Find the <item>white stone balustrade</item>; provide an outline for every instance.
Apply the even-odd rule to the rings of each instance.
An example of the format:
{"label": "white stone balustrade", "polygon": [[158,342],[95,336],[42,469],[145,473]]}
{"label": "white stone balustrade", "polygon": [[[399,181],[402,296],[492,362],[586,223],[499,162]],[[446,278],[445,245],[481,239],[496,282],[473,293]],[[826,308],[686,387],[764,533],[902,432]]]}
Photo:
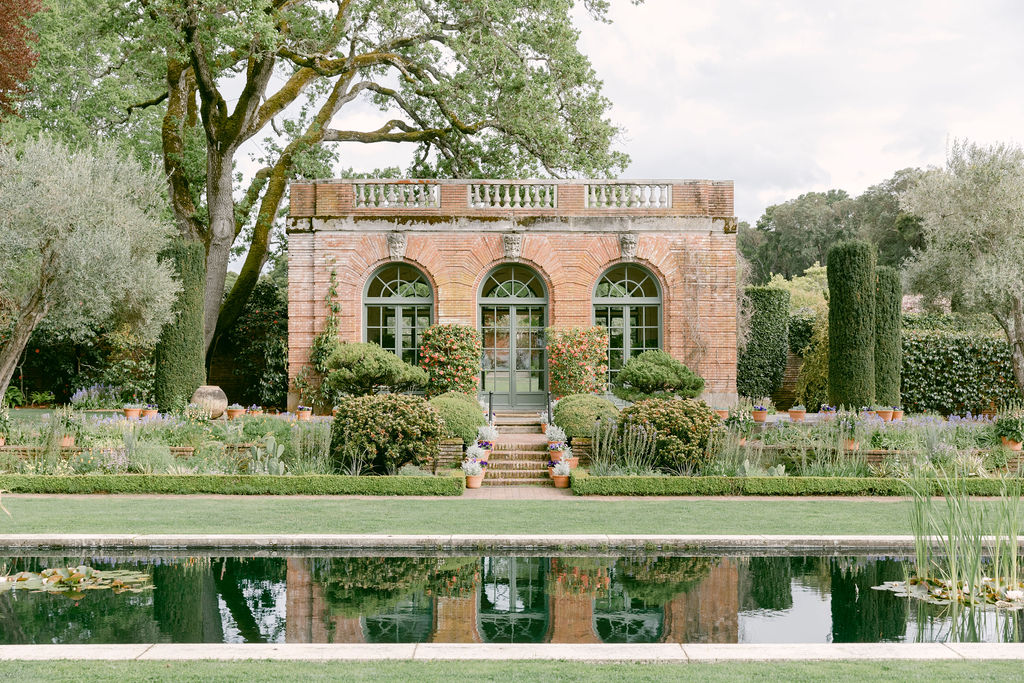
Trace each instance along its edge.
{"label": "white stone balustrade", "polygon": [[585,194],[587,209],[663,209],[672,207],[672,184],[638,183],[598,183],[596,184],[587,184]]}
{"label": "white stone balustrade", "polygon": [[440,206],[439,185],[430,183],[355,182],[353,186],[354,198],[354,206],[358,208],[436,208]]}
{"label": "white stone balustrade", "polygon": [[557,185],[548,183],[488,182],[486,183],[470,183],[467,187],[467,199],[469,207],[484,209],[557,209]]}

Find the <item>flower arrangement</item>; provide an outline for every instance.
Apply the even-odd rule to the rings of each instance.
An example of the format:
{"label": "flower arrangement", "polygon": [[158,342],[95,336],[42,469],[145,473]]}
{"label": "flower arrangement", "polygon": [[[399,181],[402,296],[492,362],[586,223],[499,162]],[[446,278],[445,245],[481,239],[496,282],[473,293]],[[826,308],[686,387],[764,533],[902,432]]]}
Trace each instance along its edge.
{"label": "flower arrangement", "polygon": [[606,389],[608,333],[604,327],[593,326],[586,328],[580,327],[564,329],[548,328],[546,331],[550,388],[552,393],[557,397],[575,394],[600,393]]}
{"label": "flower arrangement", "polygon": [[477,442],[477,446],[482,449],[487,450],[492,449],[498,435],[498,431],[496,427],[489,425],[478,427]]}
{"label": "flower arrangement", "polygon": [[552,469],[553,476],[569,476],[571,472],[570,463],[566,460],[554,462]]}
{"label": "flower arrangement", "polygon": [[226,407],[231,410],[244,410],[244,407],[237,403],[233,403]]}
{"label": "flower arrangement", "polygon": [[480,462],[473,460],[466,460],[462,463],[461,467],[465,475],[471,477],[481,476],[483,473],[483,467]]}
{"label": "flower arrangement", "polygon": [[487,451],[480,447],[475,445],[467,447],[464,459],[474,461],[481,462],[484,467],[486,467],[486,459],[488,456]]}
{"label": "flower arrangement", "polygon": [[731,409],[724,421],[727,428],[734,432],[742,438],[749,437],[753,431],[754,425],[754,421],[750,413],[743,410]]}
{"label": "flower arrangement", "polygon": [[552,424],[547,429],[548,447],[550,451],[562,452],[566,447],[567,437],[564,431],[556,425]]}
{"label": "flower arrangement", "polygon": [[468,394],[476,394],[482,352],[480,334],[475,327],[457,324],[436,324],[427,328],[423,333],[419,350],[419,363],[429,376],[425,395],[429,398],[452,391]]}

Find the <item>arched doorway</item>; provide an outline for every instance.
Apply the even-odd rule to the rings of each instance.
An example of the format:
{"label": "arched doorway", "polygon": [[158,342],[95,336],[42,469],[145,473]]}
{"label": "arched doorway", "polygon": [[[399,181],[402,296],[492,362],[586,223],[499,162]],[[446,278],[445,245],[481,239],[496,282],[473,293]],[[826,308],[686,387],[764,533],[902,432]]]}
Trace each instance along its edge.
{"label": "arched doorway", "polygon": [[645,268],[636,264],[618,264],[605,272],[596,285],[593,300],[595,325],[607,327],[609,335],[608,362],[608,379],[610,384],[629,358],[644,351],[661,348],[661,295],[659,283],[653,274]]}
{"label": "arched doorway", "polygon": [[497,267],[484,279],[479,298],[481,332],[483,343],[481,370],[481,388],[483,392],[493,392],[495,407],[531,408],[544,406],[547,387],[544,331],[547,319],[547,294],[540,276],[529,267],[519,264],[505,264]]}

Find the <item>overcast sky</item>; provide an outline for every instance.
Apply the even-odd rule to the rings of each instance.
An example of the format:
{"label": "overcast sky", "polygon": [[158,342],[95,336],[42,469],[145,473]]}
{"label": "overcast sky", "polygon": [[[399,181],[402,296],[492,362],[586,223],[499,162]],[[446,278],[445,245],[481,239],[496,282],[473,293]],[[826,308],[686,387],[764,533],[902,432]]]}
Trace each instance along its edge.
{"label": "overcast sky", "polygon": [[[904,167],[942,164],[949,141],[960,136],[981,142],[1020,141],[1024,114],[1021,67],[1024,61],[1024,2],[1007,0],[832,0],[828,2],[791,0],[649,0],[636,8],[626,0],[612,0],[611,24],[596,23],[580,12],[581,47],[605,82],[605,92],[613,102],[612,119],[626,130],[619,147],[633,158],[622,178],[732,178],[736,184],[736,215],[754,223],[768,204],[784,201],[807,191],[839,187],[855,194]],[[342,163],[362,171],[389,165],[408,166],[412,146],[349,144],[342,146]],[[376,128],[383,115],[363,107],[342,112],[346,127]]]}

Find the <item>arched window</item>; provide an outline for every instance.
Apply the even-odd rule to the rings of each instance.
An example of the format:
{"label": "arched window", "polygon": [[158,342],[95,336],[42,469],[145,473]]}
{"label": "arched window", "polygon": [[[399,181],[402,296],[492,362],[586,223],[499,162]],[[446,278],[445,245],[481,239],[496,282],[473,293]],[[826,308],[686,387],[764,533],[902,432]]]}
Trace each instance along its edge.
{"label": "arched window", "polygon": [[661,348],[661,292],[657,279],[644,267],[634,264],[621,264],[612,267],[600,278],[595,288],[593,301],[595,324],[607,327],[609,335],[608,357],[609,381],[613,381],[617,373],[631,356],[648,350]]}
{"label": "arched window", "polygon": [[433,291],[425,276],[417,269],[403,262],[383,266],[368,281],[364,297],[365,323],[365,335],[366,341],[375,343],[397,355],[405,361],[414,364],[418,363],[418,350],[421,334],[432,323]]}

